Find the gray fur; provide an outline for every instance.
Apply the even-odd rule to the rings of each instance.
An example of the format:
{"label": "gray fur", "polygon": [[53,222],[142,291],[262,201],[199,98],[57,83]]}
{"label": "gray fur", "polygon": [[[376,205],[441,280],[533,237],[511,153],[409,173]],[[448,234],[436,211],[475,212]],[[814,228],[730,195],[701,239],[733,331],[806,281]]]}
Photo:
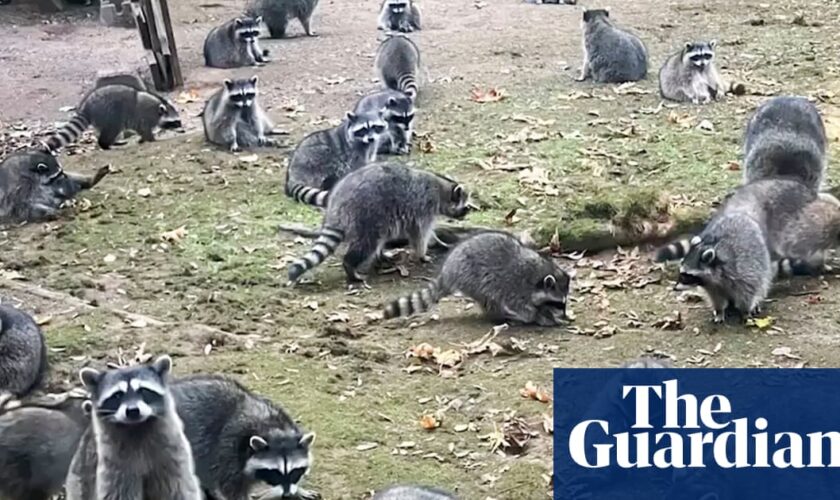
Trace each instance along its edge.
{"label": "gray fur", "polygon": [[638,358],[628,361],[619,366],[622,368],[630,368],[634,369],[643,368],[654,369],[673,368],[673,363],[668,359],[654,358],[643,356]]}
{"label": "gray fur", "polygon": [[830,194],[821,193],[818,198],[804,207],[795,217],[791,218],[780,236],[778,246],[778,253],[785,258],[780,262],[780,273],[784,275],[808,275],[819,274],[831,270],[826,264],[827,251],[837,245],[840,234],[840,202]]}
{"label": "gray fur", "polygon": [[47,352],[44,337],[41,330],[32,318],[26,313],[8,305],[0,305],[0,393],[8,392],[17,397],[25,397],[42,385],[48,367]]}
{"label": "gray fur", "polygon": [[522,244],[520,240],[509,234],[501,232],[484,232],[471,237],[459,244],[446,258],[435,280],[426,288],[387,304],[384,311],[385,318],[407,316],[427,310],[441,298],[454,292],[459,291],[477,302],[490,319],[498,321],[513,321],[525,324],[537,324],[543,326],[554,326],[566,319],[566,307],[570,282],[569,276],[549,258]]}
{"label": "gray fur", "polygon": [[[217,376],[199,375],[176,380],[170,386],[179,414],[185,425],[185,433],[191,445],[196,466],[196,473],[204,490],[215,500],[247,500],[253,487],[261,483],[275,483],[271,496],[294,495],[303,499],[318,498],[317,494],[299,486],[312,464],[311,446],[315,434],[306,434],[283,409],[264,398],[254,394],[233,380]],[[281,478],[290,478],[283,468],[288,464],[298,464],[301,470],[293,473],[296,480],[289,480],[288,488],[283,486]],[[255,436],[262,440],[251,442]]]}
{"label": "gray fur", "polygon": [[67,481],[67,500],[147,500],[151,499],[202,500],[203,495],[196,475],[190,445],[185,436],[183,424],[176,411],[175,402],[168,388],[167,380],[171,367],[171,358],[162,356],[150,364],[101,372],[88,368],[82,370],[80,374],[83,383],[91,395],[92,409],[92,425],[84,434],[71,466]]}
{"label": "gray fur", "polygon": [[815,106],[803,97],[775,97],[762,104],[751,118],[747,126],[744,142],[744,159],[743,164],[744,184],[760,179],[775,177],[788,177],[798,179],[814,191],[818,191],[823,181],[826,164],[826,133],[820,113]]}
{"label": "gray fur", "polygon": [[155,141],[155,128],[169,129],[182,127],[178,111],[168,100],[153,92],[141,91],[127,85],[108,85],[93,90],[88,93],[77,108],[77,112],[68,123],[60,128],[46,140],[46,147],[51,151],[57,151],[69,144],[76,142],[88,127],[93,126],[99,133],[98,143],[102,149],[109,149],[118,139],[124,130],[132,130],[139,133],[141,142]]}
{"label": "gray fur", "polygon": [[300,202],[322,207],[326,206],[330,189],[347,174],[375,161],[380,142],[388,136],[388,125],[384,119],[384,111],[380,109],[370,109],[363,112],[350,112],[338,127],[315,132],[305,137],[292,153],[286,175],[285,191],[287,195]]}
{"label": "gray fur", "polygon": [[130,73],[114,73],[100,76],[96,79],[94,86],[95,89],[112,85],[121,85],[130,87],[140,91],[146,91],[150,90],[145,81],[138,75]]}
{"label": "gray fur", "polygon": [[668,58],[661,68],[659,74],[659,83],[660,93],[663,98],[679,102],[690,102],[696,104],[705,104],[723,97],[726,91],[726,86],[716,69],[714,62],[716,41],[686,43],[682,49]]}
{"label": "gray fur", "polygon": [[380,14],[378,22],[378,29],[389,31],[410,32],[421,29],[420,12],[419,7],[411,0],[383,0],[380,7]]}
{"label": "gray fur", "polygon": [[457,496],[441,489],[423,486],[409,485],[396,485],[376,493],[371,500],[456,500]]}
{"label": "gray fur", "polygon": [[311,27],[311,18],[319,0],[251,0],[245,13],[252,17],[261,17],[268,28],[271,38],[282,38],[286,37],[286,31],[289,19],[294,18],[299,19],[306,35],[311,36],[317,36]]}
{"label": "gray fur", "polygon": [[619,83],[642,80],[647,76],[648,60],[647,49],[638,37],[613,25],[606,10],[586,10],[583,14],[583,46],[584,54],[582,71],[578,80],[582,81],[590,78],[599,83]]}
{"label": "gray fur", "polygon": [[370,94],[359,100],[354,109],[354,114],[360,114],[377,110],[384,110],[383,117],[388,125],[388,133],[379,143],[378,153],[386,154],[406,154],[410,152],[414,129],[414,117],[416,112],[413,99],[401,92],[388,89]]}
{"label": "gray fur", "polygon": [[212,29],[205,39],[203,52],[206,66],[218,68],[232,68],[248,66],[258,66],[268,62],[266,58],[268,51],[260,48],[258,41],[260,30],[261,17],[238,17]]}
{"label": "gray fur", "polygon": [[374,64],[378,78],[386,88],[402,92],[413,99],[416,99],[419,89],[418,77],[420,68],[420,54],[419,49],[415,43],[405,35],[401,33],[389,33],[381,43],[377,51]]}
{"label": "gray fur", "polygon": [[463,186],[448,178],[426,171],[409,168],[401,164],[382,162],[367,166],[348,174],[339,181],[331,191],[320,233],[309,252],[289,266],[289,285],[296,283],[303,274],[323,262],[345,240],[349,247],[343,261],[348,283],[353,284],[364,280],[364,276],[389,241],[404,238],[408,239],[417,259],[425,261],[428,243],[434,233],[435,219],[440,215],[462,219],[468,212],[468,195]]}
{"label": "gray fur", "polygon": [[56,156],[46,152],[31,150],[8,156],[0,165],[0,222],[29,222],[49,220],[56,218],[62,205],[83,190],[89,189],[95,185],[110,171],[108,167],[102,167],[92,178],[77,174],[64,172]]}
{"label": "gray fur", "polygon": [[248,79],[225,80],[223,88],[213,94],[206,103],[202,114],[205,136],[210,143],[227,148],[233,153],[249,148],[275,145],[274,141],[265,136],[273,132],[273,124],[258,103],[258,77],[254,76]]}
{"label": "gray fur", "polygon": [[20,406],[4,411],[0,408],[0,498],[28,500],[47,500],[58,493],[63,485],[72,459],[77,449],[80,439],[90,420],[82,408],[82,398],[62,395],[54,399],[42,398],[38,400],[23,401]]}

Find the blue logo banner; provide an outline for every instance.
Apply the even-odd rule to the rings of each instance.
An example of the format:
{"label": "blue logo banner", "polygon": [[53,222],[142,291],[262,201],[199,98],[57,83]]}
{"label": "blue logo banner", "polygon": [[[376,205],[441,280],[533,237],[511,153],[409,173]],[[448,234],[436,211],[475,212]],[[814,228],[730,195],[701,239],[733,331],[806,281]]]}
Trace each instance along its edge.
{"label": "blue logo banner", "polygon": [[840,500],[840,369],[554,369],[554,474],[555,500],[786,500],[791,499]]}

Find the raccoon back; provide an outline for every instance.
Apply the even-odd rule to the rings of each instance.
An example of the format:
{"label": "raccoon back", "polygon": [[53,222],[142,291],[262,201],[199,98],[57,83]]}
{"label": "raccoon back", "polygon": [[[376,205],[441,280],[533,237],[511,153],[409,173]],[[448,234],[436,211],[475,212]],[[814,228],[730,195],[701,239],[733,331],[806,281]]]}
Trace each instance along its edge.
{"label": "raccoon back", "polygon": [[10,306],[0,305],[0,392],[7,391],[19,397],[26,396],[42,384],[47,368],[47,353],[43,335],[40,329],[32,318],[27,314]]}
{"label": "raccoon back", "polygon": [[343,136],[345,132],[343,125],[333,128],[314,132],[306,136],[295,149],[291,156],[287,173],[287,186],[300,184],[319,189],[329,189],[341,178],[349,172],[363,165],[363,163],[355,164]]}
{"label": "raccoon back", "polygon": [[450,493],[441,489],[423,486],[409,485],[396,485],[376,493],[372,500],[456,500],[457,497]]}
{"label": "raccoon back", "polygon": [[638,81],[644,79],[647,74],[647,49],[637,36],[602,21],[596,21],[592,26],[587,25],[585,35],[585,43],[592,77],[596,82],[609,83],[621,83],[629,81]]}
{"label": "raccoon back", "polygon": [[233,68],[251,65],[251,58],[248,47],[245,43],[237,39],[234,29],[235,23],[234,19],[212,29],[208,34],[204,42],[203,53],[206,66],[218,68]]}
{"label": "raccoon back", "polygon": [[377,53],[375,64],[380,77],[389,88],[398,88],[400,78],[404,75],[417,75],[419,71],[420,59],[420,51],[414,42],[406,36],[392,35],[381,44]]}

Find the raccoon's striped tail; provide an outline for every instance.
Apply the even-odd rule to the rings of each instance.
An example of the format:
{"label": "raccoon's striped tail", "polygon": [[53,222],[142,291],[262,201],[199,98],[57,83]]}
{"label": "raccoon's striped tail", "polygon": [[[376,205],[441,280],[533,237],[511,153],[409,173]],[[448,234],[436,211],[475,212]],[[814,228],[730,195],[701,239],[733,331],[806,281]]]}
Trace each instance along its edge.
{"label": "raccoon's striped tail", "polygon": [[303,203],[320,207],[326,207],[329,197],[329,191],[311,187],[301,184],[297,184],[292,186],[286,185],[286,194],[297,201]]}
{"label": "raccoon's striped tail", "polygon": [[289,266],[287,286],[293,286],[300,278],[303,274],[319,265],[331,255],[334,253],[345,237],[344,231],[327,227],[323,227],[319,232],[320,234],[315,241],[311,249],[302,257],[294,262]]}
{"label": "raccoon's striped tail", "polygon": [[398,79],[397,84],[398,89],[412,99],[416,99],[418,92],[418,85],[414,74],[409,73],[401,75]]}
{"label": "raccoon's striped tail", "polygon": [[70,144],[77,142],[86,129],[90,126],[89,120],[80,114],[75,114],[68,123],[61,127],[48,138],[45,143],[47,148],[51,151],[57,151]]}
{"label": "raccoon's striped tail", "polygon": [[659,248],[656,253],[655,260],[657,262],[662,262],[675,260],[679,260],[686,256],[693,246],[699,244],[701,241],[699,236],[696,236],[690,239],[683,239],[675,241]]}
{"label": "raccoon's striped tail", "polygon": [[799,259],[784,258],[773,262],[774,269],[776,276],[784,277],[803,276],[815,276],[823,274],[830,270],[823,265],[816,265],[805,260]]}
{"label": "raccoon's striped tail", "polygon": [[427,311],[440,300],[441,296],[440,284],[436,279],[426,287],[388,303],[384,308],[384,318],[387,319],[410,316],[414,314]]}

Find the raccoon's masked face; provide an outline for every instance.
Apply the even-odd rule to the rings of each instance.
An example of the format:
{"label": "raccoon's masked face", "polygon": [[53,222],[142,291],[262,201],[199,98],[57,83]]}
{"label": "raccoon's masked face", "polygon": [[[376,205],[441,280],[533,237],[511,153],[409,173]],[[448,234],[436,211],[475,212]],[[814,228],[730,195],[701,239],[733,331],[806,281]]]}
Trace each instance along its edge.
{"label": "raccoon's masked face", "polygon": [[361,146],[365,149],[376,145],[382,136],[387,130],[387,123],[385,122],[381,112],[371,116],[365,114],[359,115],[349,112],[347,114],[348,126],[347,128],[351,144],[356,144]]}
{"label": "raccoon's masked face", "polygon": [[555,324],[559,324],[563,320],[567,319],[566,310],[567,300],[569,292],[570,280],[569,276],[563,271],[558,269],[543,277],[539,282],[535,284],[535,290],[532,294],[531,299],[533,305],[537,307],[539,313]]}
{"label": "raccoon's masked face", "polygon": [[159,116],[158,126],[162,129],[179,129],[183,127],[178,110],[170,103],[166,102],[167,103],[161,103],[158,108]]}
{"label": "raccoon's masked face", "polygon": [[257,87],[258,77],[254,76],[249,79],[232,81],[228,79],[224,81],[228,101],[235,107],[245,110],[251,108],[255,105],[257,97]]}
{"label": "raccoon's masked face", "polygon": [[383,111],[388,128],[394,147],[396,153],[405,154],[410,152],[415,112],[413,105],[411,105],[410,100],[406,99],[407,103],[398,101],[396,98],[390,97],[386,107]]}
{"label": "raccoon's masked face", "polygon": [[389,9],[391,13],[396,15],[404,13],[407,9],[407,2],[393,2],[389,4]]}
{"label": "raccoon's masked face", "polygon": [[719,281],[720,267],[722,263],[714,247],[700,243],[695,243],[683,260],[680,267],[680,274],[673,290],[684,290],[695,287],[703,287],[712,285]]}
{"label": "raccoon's masked face", "polygon": [[247,18],[237,18],[235,21],[235,29],[236,37],[245,43],[250,44],[256,43],[256,42],[260,35],[260,24],[262,20],[262,16],[255,19]]}
{"label": "raccoon's masked face", "polygon": [[251,437],[248,444],[251,455],[246,462],[245,471],[256,480],[271,486],[271,490],[265,494],[263,498],[293,498],[298,494],[300,483],[310,469],[312,461],[311,447],[315,437],[314,432],[303,435],[285,433],[281,431],[272,431],[264,438],[257,435]]}
{"label": "raccoon's masked face", "polygon": [[702,42],[698,43],[686,43],[683,58],[684,62],[691,64],[694,67],[700,69],[704,69],[710,65],[714,58],[714,48],[717,42],[713,41],[709,43]]}
{"label": "raccoon's masked face", "polygon": [[168,409],[168,400],[166,386],[166,379],[171,369],[171,357],[162,356],[151,364],[111,370],[103,372],[90,368],[84,368],[80,373],[80,378],[86,389],[90,392],[91,410],[100,421],[109,424],[129,426],[142,424],[165,414]]}

